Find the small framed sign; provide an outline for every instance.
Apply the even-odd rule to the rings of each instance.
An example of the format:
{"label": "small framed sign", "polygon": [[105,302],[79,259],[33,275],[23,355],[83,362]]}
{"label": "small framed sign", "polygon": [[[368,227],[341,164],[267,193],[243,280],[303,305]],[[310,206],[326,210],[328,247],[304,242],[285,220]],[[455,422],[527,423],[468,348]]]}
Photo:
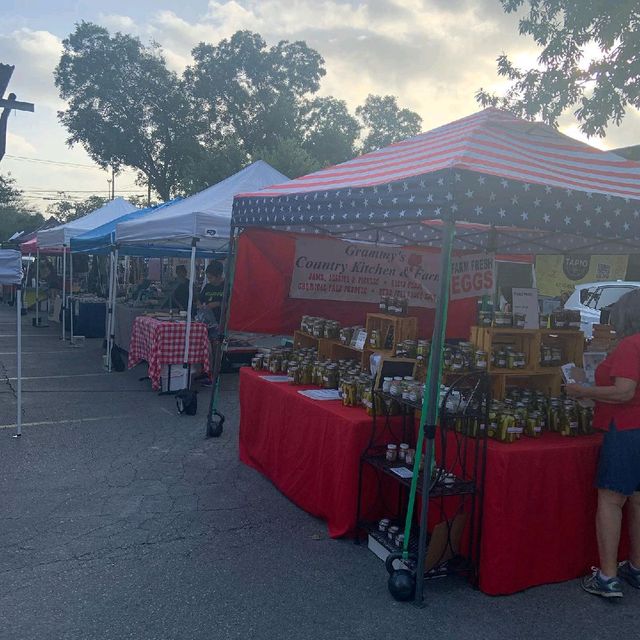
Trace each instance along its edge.
{"label": "small framed sign", "polygon": [[357,332],[353,345],[356,349],[363,350],[367,342],[367,331],[364,329],[362,329]]}

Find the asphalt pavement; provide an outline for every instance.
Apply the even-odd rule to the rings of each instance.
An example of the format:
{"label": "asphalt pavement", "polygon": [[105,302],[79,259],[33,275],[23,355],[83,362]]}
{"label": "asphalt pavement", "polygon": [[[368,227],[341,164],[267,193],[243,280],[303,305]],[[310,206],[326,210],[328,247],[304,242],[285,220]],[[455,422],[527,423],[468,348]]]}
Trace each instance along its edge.
{"label": "asphalt pavement", "polygon": [[[425,608],[394,602],[387,592],[384,566],[363,546],[328,538],[325,524],[295,507],[264,478],[238,461],[238,375],[226,374],[222,383],[221,408],[227,419],[222,438],[206,440],[203,415],[208,391],[201,391],[198,416],[178,417],[173,396],[159,396],[149,388],[144,364],[128,372],[107,374],[102,369],[102,341],[89,339],[81,348],[60,340],[59,324],[37,329],[24,317],[23,373],[24,379],[23,437],[15,439],[16,334],[14,309],[0,303],[0,639],[23,640],[157,640],[302,638],[339,640],[372,638],[527,639],[638,637],[640,594],[628,588],[622,602],[606,602],[582,592],[577,581],[541,587],[507,597],[489,597],[473,589],[462,579],[448,578],[427,582]],[[513,563],[527,563],[526,547]]]}

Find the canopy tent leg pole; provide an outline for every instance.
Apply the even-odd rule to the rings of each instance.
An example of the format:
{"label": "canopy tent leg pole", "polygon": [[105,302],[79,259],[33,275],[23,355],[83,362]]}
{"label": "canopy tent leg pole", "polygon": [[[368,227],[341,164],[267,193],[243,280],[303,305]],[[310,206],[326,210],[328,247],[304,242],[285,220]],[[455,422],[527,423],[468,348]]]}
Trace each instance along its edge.
{"label": "canopy tent leg pole", "polygon": [[116,321],[115,314],[115,307],[117,295],[118,279],[118,267],[119,251],[117,247],[113,253],[113,279],[112,286],[110,289],[110,305],[111,311],[109,321],[109,371],[111,373],[111,355],[113,351],[115,343],[115,325]]}
{"label": "canopy tent leg pole", "polygon": [[[419,542],[418,547],[418,558],[416,570],[416,582],[415,603],[421,606],[423,602],[424,570],[427,547],[426,543],[427,539],[429,496],[431,481],[431,468],[434,449],[435,434],[440,402],[440,387],[442,368],[442,355],[445,337],[447,313],[450,292],[451,258],[455,233],[455,221],[447,221],[444,226],[443,241],[441,253],[440,269],[441,277],[437,301],[427,383],[424,389],[424,405],[425,409],[422,413],[420,428],[426,440],[425,461],[421,501]],[[421,454],[417,451],[418,460]]]}
{"label": "canopy tent leg pole", "polygon": [[73,287],[73,256],[71,251],[69,255],[70,277],[69,291],[70,305],[70,344],[74,346],[74,310]]}
{"label": "canopy tent leg pole", "polygon": [[114,287],[114,269],[115,267],[114,252],[113,249],[110,255],[109,284],[108,297],[107,303],[108,308],[106,334],[107,346],[107,369],[110,374],[112,370],[111,357],[111,351],[112,347],[111,342],[111,336],[112,334],[111,327],[113,311],[112,304],[112,295]]}
{"label": "canopy tent leg pole", "polygon": [[124,259],[124,283],[125,291],[128,286],[129,284],[129,278],[130,260],[130,256],[126,255]]}
{"label": "canopy tent leg pole", "polygon": [[[193,289],[195,281],[195,271],[196,249],[197,239],[193,237],[192,242],[190,262],[189,287],[189,292],[187,314],[187,321],[185,333],[185,338],[183,364],[183,369],[188,369],[189,349],[189,345],[192,317],[193,295]],[[190,379],[188,385],[190,387]]]}
{"label": "canopy tent leg pole", "polygon": [[17,311],[17,406],[16,437],[21,436],[22,416],[22,324],[21,317],[22,295],[22,289],[21,285],[17,285],[16,295],[17,295],[16,305]]}
{"label": "canopy tent leg pole", "polygon": [[40,303],[39,298],[39,272],[40,258],[39,247],[36,250],[36,277],[35,296],[36,300],[35,321],[35,326],[40,327],[39,314]]}
{"label": "canopy tent leg pole", "polygon": [[62,340],[66,340],[66,247],[67,246],[63,245],[63,254],[62,295],[61,305],[62,311],[62,320],[61,324],[62,334]]}
{"label": "canopy tent leg pole", "polygon": [[[206,437],[219,437],[222,433],[224,417],[216,411],[216,403],[219,390],[222,362],[226,345],[226,336],[235,270],[236,250],[236,228],[232,225],[230,231],[230,239],[227,258],[227,271],[220,313],[220,319],[219,334],[215,345],[212,375],[212,388],[207,415]],[[213,422],[216,415],[220,420],[217,425]]]}

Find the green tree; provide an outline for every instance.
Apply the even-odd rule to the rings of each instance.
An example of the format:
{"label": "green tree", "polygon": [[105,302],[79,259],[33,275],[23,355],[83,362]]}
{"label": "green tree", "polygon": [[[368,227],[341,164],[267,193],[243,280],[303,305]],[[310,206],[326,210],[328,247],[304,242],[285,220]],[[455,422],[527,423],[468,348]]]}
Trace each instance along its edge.
{"label": "green tree", "polygon": [[0,175],[0,242],[5,241],[10,237],[17,232],[23,231],[28,234],[41,226],[44,222],[44,218],[41,214],[30,209],[24,200],[22,191],[17,188],[15,181],[10,175]]}
{"label": "green tree", "polygon": [[81,144],[96,163],[104,168],[110,165],[118,169],[124,165],[137,169],[139,181],[150,184],[163,200],[169,199],[177,185],[182,165],[197,146],[196,132],[190,103],[182,83],[176,74],[169,71],[157,46],[145,47],[138,38],[119,33],[111,36],[106,29],[88,22],[81,22],[70,36],[63,41],[63,53],[54,75],[60,95],[69,104],[58,116],[69,132],[68,145]]}
{"label": "green tree", "polygon": [[254,158],[257,150],[277,148],[283,138],[299,138],[300,112],[308,96],[318,91],[321,78],[325,75],[324,62],[320,54],[302,42],[282,41],[269,48],[261,35],[247,31],[238,31],[228,39],[224,39],[216,45],[201,43],[192,50],[194,64],[186,69],[184,78],[203,126],[205,146],[231,136],[241,145],[249,156]]}
{"label": "green tree", "polygon": [[476,94],[477,101],[484,106],[499,106],[527,119],[539,118],[556,127],[560,114],[573,107],[581,129],[585,134],[603,136],[609,123],[620,124],[628,107],[640,108],[640,4],[635,0],[500,0],[506,13],[512,13],[526,7],[528,13],[518,21],[520,34],[531,36],[542,50],[538,58],[538,68],[527,69],[516,68],[505,53],[498,57],[498,74],[511,81],[511,86],[502,97],[481,89]]}
{"label": "green tree", "polygon": [[361,121],[366,134],[362,143],[361,151],[367,153],[418,134],[421,130],[422,120],[418,114],[408,109],[399,107],[396,97],[389,95],[385,96],[369,95],[364,104],[356,108],[356,115]]}
{"label": "green tree", "polygon": [[64,192],[60,192],[57,196],[61,199],[47,207],[47,213],[55,217],[62,223],[66,223],[84,216],[103,206],[109,199],[96,195],[92,195],[85,199],[76,201],[69,198]]}
{"label": "green tree", "polygon": [[300,127],[304,149],[323,166],[336,164],[353,158],[356,152],[355,144],[360,134],[361,127],[358,121],[349,113],[345,102],[332,97],[316,97],[305,104],[302,109]]}
{"label": "green tree", "polygon": [[293,138],[284,138],[279,140],[269,148],[257,150],[256,159],[261,159],[268,163],[286,176],[292,179],[319,170],[323,165],[314,157],[306,151],[298,140]]}

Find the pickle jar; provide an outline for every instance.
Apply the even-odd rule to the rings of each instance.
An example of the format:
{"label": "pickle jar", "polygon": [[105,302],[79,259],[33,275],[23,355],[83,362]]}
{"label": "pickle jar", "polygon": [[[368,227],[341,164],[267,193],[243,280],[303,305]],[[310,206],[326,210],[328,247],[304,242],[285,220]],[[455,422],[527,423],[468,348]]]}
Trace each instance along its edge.
{"label": "pickle jar", "polygon": [[328,389],[337,389],[338,385],[338,372],[337,365],[329,365],[324,368],[322,383],[323,388]]}
{"label": "pickle jar", "polygon": [[486,351],[480,350],[476,350],[474,356],[474,368],[482,371],[486,371],[488,367],[488,355]]}
{"label": "pickle jar", "polygon": [[526,320],[526,315],[524,314],[514,313],[513,316],[513,326],[516,328],[520,329],[524,329],[525,328]]}
{"label": "pickle jar", "polygon": [[478,322],[479,326],[484,327],[491,327],[493,322],[493,313],[490,311],[479,311],[478,318]]}
{"label": "pickle jar", "polygon": [[507,352],[502,350],[498,350],[496,354],[495,360],[495,364],[497,368],[501,368],[502,369],[507,368],[508,363],[507,358]]}
{"label": "pickle jar", "polygon": [[374,329],[374,330],[371,331],[369,339],[370,347],[374,349],[379,349],[381,345],[380,344],[380,335],[378,331]]}
{"label": "pickle jar", "polygon": [[300,385],[300,376],[299,369],[297,365],[289,365],[287,373],[289,384],[294,385]]}
{"label": "pickle jar", "polygon": [[393,396],[397,397],[401,396],[402,392],[402,383],[403,381],[401,377],[394,377],[390,384],[389,393]]}
{"label": "pickle jar", "polygon": [[257,355],[253,357],[251,361],[251,365],[252,369],[258,371],[262,370],[263,366],[263,355],[261,354],[257,354]]}

